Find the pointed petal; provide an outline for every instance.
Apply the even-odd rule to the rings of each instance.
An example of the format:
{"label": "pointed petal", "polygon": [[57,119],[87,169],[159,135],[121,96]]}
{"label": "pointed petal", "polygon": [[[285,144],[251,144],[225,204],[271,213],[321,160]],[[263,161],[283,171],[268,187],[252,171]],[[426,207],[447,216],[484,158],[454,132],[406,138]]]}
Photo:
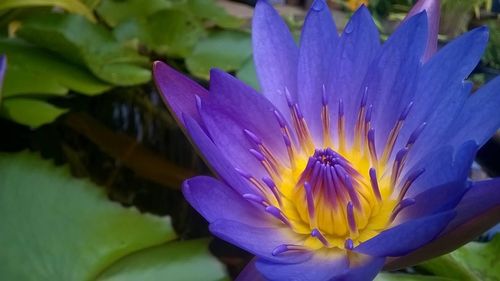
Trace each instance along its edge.
{"label": "pointed petal", "polygon": [[[419,74],[417,90],[414,99],[413,107],[401,131],[397,146],[402,147],[414,130],[424,122],[428,124],[415,144],[413,149],[421,155],[423,151],[428,151],[433,148],[447,143],[453,135],[458,133],[454,126],[452,130],[448,130],[453,122],[457,119],[461,119],[461,111],[470,94],[471,84],[461,82],[468,77],[479,61],[487,44],[488,33],[486,28],[482,27],[473,30],[452,41],[444,47],[425,64]],[[472,138],[465,138],[459,143]]]}
{"label": "pointed petal", "polygon": [[[327,5],[323,0],[316,0],[313,4],[306,17],[301,35],[298,70],[298,102],[310,130],[317,145],[322,145],[323,130],[320,113],[322,105],[323,90],[331,76],[329,72],[334,60],[334,54],[338,39],[336,28],[331,14]],[[334,89],[326,89],[330,92]]]}
{"label": "pointed petal", "polygon": [[455,214],[454,210],[426,217],[409,221],[391,228],[382,232],[373,238],[361,244],[353,250],[368,255],[381,257],[392,256],[399,256],[404,255],[420,247],[433,240],[446,226],[453,218]]}
{"label": "pointed petal", "polygon": [[421,13],[411,18],[399,27],[384,44],[378,57],[374,59],[371,66],[359,95],[363,95],[366,89],[368,98],[368,104],[373,104],[372,122],[375,129],[377,151],[382,151],[387,140],[388,134],[412,99],[415,89],[417,72],[420,66],[420,59],[425,47],[427,32],[427,19],[425,13]]}
{"label": "pointed petal", "polygon": [[479,235],[496,224],[500,221],[500,177],[495,179],[477,182],[473,183],[473,185],[465,195],[459,204],[456,209],[457,215],[441,234],[431,243],[405,256],[390,261],[387,265],[387,269],[392,270],[416,264],[424,260],[432,258],[449,252],[461,246]]}
{"label": "pointed petal", "polygon": [[285,96],[285,87],[289,90],[291,95],[296,99],[296,84],[298,60],[298,49],[287,26],[271,5],[264,0],[259,0],[256,5],[252,25],[252,32],[253,54],[257,75],[264,95],[284,114],[285,118],[289,118],[289,111]]}
{"label": "pointed petal", "polygon": [[[372,61],[380,50],[380,42],[378,30],[368,10],[365,6],[361,6],[353,15],[347,24],[341,37],[336,51],[335,60],[330,71],[332,77],[331,82],[327,83],[326,87],[329,91],[327,92],[331,115],[331,120],[337,120],[339,99],[343,100],[346,122],[346,136],[350,142],[352,139],[352,132],[361,100],[361,95],[357,95],[361,90],[361,85]],[[354,112],[354,115],[348,113]],[[334,123],[332,127],[337,126]]]}
{"label": "pointed petal", "polygon": [[493,135],[500,126],[500,116],[497,111],[500,107],[500,77],[496,77],[473,94],[466,102],[459,116],[452,127],[456,135],[453,137],[452,142],[457,143],[466,139],[473,139],[481,146]]}
{"label": "pointed petal", "polygon": [[253,189],[249,185],[236,171],[234,167],[220,150],[206,134],[197,122],[191,117],[187,115],[183,115],[184,124],[186,124],[186,128],[187,134],[192,142],[197,148],[199,153],[204,159],[207,164],[213,171],[217,175],[226,183],[241,194],[248,193],[252,193]]}
{"label": "pointed petal", "polygon": [[427,46],[423,58],[424,62],[428,60],[437,51],[438,35],[439,30],[440,8],[440,0],[419,0],[412,8],[406,17],[405,20],[425,10],[427,15],[428,21],[428,31]]}
{"label": "pointed petal", "polygon": [[206,98],[208,95],[208,91],[197,84],[184,75],[178,72],[166,64],[160,61],[155,61],[153,65],[153,72],[154,80],[163,100],[173,117],[177,120],[181,127],[185,126],[182,119],[182,114],[188,115],[199,123],[200,121],[196,104],[196,95],[202,98]]}
{"label": "pointed petal", "polygon": [[[189,203],[193,207],[210,223],[219,219],[224,219],[238,221],[248,223],[259,226],[271,226],[272,224],[268,223],[268,219],[263,210],[256,207],[246,200],[239,194],[223,183],[213,178],[205,176],[199,176],[186,180],[183,184],[183,192],[184,196]],[[229,213],[227,210],[231,210]]]}
{"label": "pointed petal", "polygon": [[235,167],[248,172],[259,179],[267,174],[262,165],[249,150],[254,149],[259,150],[256,144],[252,142],[244,131],[249,130],[259,138],[262,142],[273,154],[275,158],[288,161],[285,144],[280,133],[281,129],[274,113],[275,107],[264,97],[232,76],[219,70],[213,69],[211,73],[210,98],[203,101],[201,107],[202,120],[211,138],[225,156]]}
{"label": "pointed petal", "polygon": [[[291,264],[282,264],[259,259],[256,263],[257,268],[269,281],[295,280],[306,281],[325,281],[332,280],[333,276],[340,272],[345,272],[349,266],[348,258],[343,251],[335,252],[331,251],[328,253],[320,253],[316,252],[309,260],[303,262]],[[359,280],[366,280],[364,279],[356,279]]]}
{"label": "pointed petal", "polygon": [[407,197],[413,197],[430,188],[443,184],[454,182],[465,182],[476,154],[478,147],[474,141],[468,141],[455,149],[450,145],[441,148],[430,152],[426,156],[422,157],[418,163],[409,169],[406,175],[412,174],[415,171],[425,169],[424,173],[413,183],[407,193]]}
{"label": "pointed petal", "polygon": [[218,220],[210,224],[209,228],[212,233],[216,236],[253,254],[270,261],[286,263],[294,263],[301,262],[308,259],[312,253],[305,251],[297,251],[293,253],[284,253],[276,256],[272,254],[275,248],[283,244],[291,244],[298,245],[300,241],[300,237],[296,237],[288,227],[276,225],[272,227],[256,227],[234,221],[226,220]]}

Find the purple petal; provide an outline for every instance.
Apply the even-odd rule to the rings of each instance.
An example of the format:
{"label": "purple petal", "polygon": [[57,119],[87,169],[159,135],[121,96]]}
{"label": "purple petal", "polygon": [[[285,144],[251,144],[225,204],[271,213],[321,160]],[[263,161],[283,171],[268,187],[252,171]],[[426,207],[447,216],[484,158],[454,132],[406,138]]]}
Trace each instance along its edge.
{"label": "purple petal", "polygon": [[184,75],[176,71],[166,64],[160,61],[155,61],[153,65],[153,74],[156,85],[168,109],[181,126],[185,126],[185,125],[182,119],[182,114],[188,115],[199,123],[201,119],[200,120],[196,104],[196,96],[203,98],[208,97],[208,91],[188,78]]}
{"label": "purple petal", "polygon": [[386,230],[369,240],[360,244],[354,251],[374,256],[384,257],[389,256],[399,256],[404,255],[420,247],[433,240],[447,225],[451,221],[455,215],[454,210],[426,217],[409,221]]}
{"label": "purple petal", "polygon": [[269,216],[265,215],[264,208],[260,209],[253,205],[239,194],[223,183],[213,178],[205,176],[198,176],[185,181],[183,185],[183,193],[187,201],[210,223],[216,220],[221,219],[239,221],[260,226],[267,226],[272,225],[268,222]]}
{"label": "purple petal", "polygon": [[252,32],[253,54],[257,75],[264,95],[279,109],[289,121],[289,109],[285,95],[285,87],[289,90],[291,95],[296,101],[296,84],[298,60],[298,49],[288,28],[279,15],[267,1],[263,0],[259,0],[256,5],[252,25]]}
{"label": "purple petal", "polygon": [[241,273],[238,276],[235,281],[267,281],[257,269],[255,264],[257,259],[258,258],[253,258],[245,267]]}
{"label": "purple petal", "polygon": [[348,270],[349,264],[348,258],[344,251],[322,251],[325,253],[320,253],[316,252],[309,260],[300,263],[288,264],[282,264],[259,259],[256,263],[257,268],[267,280],[274,281],[290,280],[305,281],[326,281],[331,280],[335,275]]}
{"label": "purple petal", "polygon": [[481,146],[493,135],[500,126],[500,116],[497,111],[500,107],[500,77],[497,77],[482,87],[467,100],[459,116],[451,127],[455,135],[452,140],[453,143],[459,143],[464,139],[473,139]]}
{"label": "purple petal", "polygon": [[368,104],[373,104],[373,109],[372,118],[375,131],[377,151],[382,151],[386,142],[388,134],[401,115],[404,110],[410,103],[415,90],[416,80],[416,76],[419,69],[421,56],[425,48],[427,32],[427,18],[424,12],[411,18],[400,26],[383,45],[380,54],[372,63],[362,88],[358,94],[363,95],[367,90]]}
{"label": "purple petal", "polygon": [[459,204],[456,209],[457,215],[440,235],[431,243],[405,256],[393,260],[387,264],[387,268],[391,270],[413,265],[425,260],[447,253],[457,248],[478,236],[482,233],[496,224],[500,221],[500,177],[490,180],[475,182],[465,195]]}
{"label": "purple petal", "polygon": [[219,70],[211,70],[210,98],[202,102],[201,111],[202,119],[207,130],[216,145],[220,148],[222,153],[232,162],[233,166],[249,172],[254,176],[260,178],[266,174],[262,165],[249,150],[254,149],[259,150],[256,144],[249,139],[244,130],[248,130],[257,136],[276,158],[288,161],[285,143],[280,133],[281,129],[274,113],[275,107],[264,97],[232,76]]}
{"label": "purple petal", "polygon": [[[298,101],[304,117],[308,123],[308,126],[317,144],[322,144],[323,130],[320,113],[321,111],[323,95],[323,88],[327,86],[327,82],[331,76],[329,71],[332,70],[334,58],[335,49],[337,45],[338,37],[335,25],[327,5],[323,0],[316,0],[313,4],[306,17],[301,35],[299,55],[298,76]],[[327,93],[333,92],[335,89],[326,89]]]}
{"label": "purple petal", "polygon": [[215,174],[219,176],[222,180],[241,194],[250,193],[254,191],[249,185],[236,171],[234,167],[219,149],[206,134],[196,121],[191,117],[187,115],[182,115],[188,135],[196,147],[197,147],[200,154],[204,159],[209,167],[213,170]]}
{"label": "purple petal", "polygon": [[452,182],[465,182],[466,179],[478,148],[477,144],[473,141],[469,141],[455,149],[450,145],[446,146],[434,151],[432,151],[425,156],[421,158],[417,165],[411,166],[405,174],[408,175],[415,171],[425,169],[424,174],[414,182],[407,193],[407,197],[413,197],[430,188],[440,185]]}
{"label": "purple petal", "polygon": [[464,180],[457,181],[446,183],[426,190],[411,198],[415,200],[414,204],[404,209],[397,217],[396,222],[403,222],[418,218],[432,215],[438,213],[447,211],[455,208],[466,192],[468,185]]}
{"label": "purple petal", "polygon": [[427,61],[437,51],[438,35],[439,30],[440,8],[440,0],[419,0],[413,7],[408,14],[405,19],[406,20],[411,17],[425,10],[427,15],[428,21],[428,31],[427,46],[423,58],[424,61]]}
{"label": "purple petal", "polygon": [[[365,6],[361,6],[353,15],[347,24],[340,39],[331,71],[332,78],[331,83],[327,83],[326,88],[335,90],[332,93],[328,92],[329,96],[328,98],[333,120],[337,120],[337,111],[339,99],[342,99],[345,113],[358,111],[362,95],[353,94],[360,92],[362,83],[369,68],[370,63],[379,52],[380,48],[379,34],[376,26],[368,10]],[[357,114],[346,114],[346,137],[352,141],[352,133]]]}
{"label": "purple petal", "polygon": [[343,274],[334,277],[331,281],[340,281],[363,280],[373,280],[383,267],[385,261],[385,257],[376,257],[361,255],[353,255],[350,259],[350,267],[348,271]]}
{"label": "purple petal", "polygon": [[[404,145],[413,131],[424,122],[428,124],[413,147],[420,155],[436,147],[448,143],[451,137],[464,129],[453,127],[453,130],[449,130],[452,123],[461,118],[461,111],[470,93],[470,83],[463,84],[463,80],[471,73],[481,58],[488,40],[488,33],[486,28],[478,28],[461,36],[445,46],[424,65],[419,75],[418,84],[413,107],[401,131],[397,147]],[[458,144],[472,138],[464,138]]]}
{"label": "purple petal", "polygon": [[283,244],[291,244],[298,245],[301,239],[294,234],[288,227],[276,225],[272,227],[256,227],[234,221],[226,220],[217,220],[209,225],[211,232],[216,236],[253,254],[270,261],[286,263],[296,263],[306,260],[310,257],[311,253],[307,251],[299,251],[287,253],[283,253],[276,256],[272,254],[275,248]]}

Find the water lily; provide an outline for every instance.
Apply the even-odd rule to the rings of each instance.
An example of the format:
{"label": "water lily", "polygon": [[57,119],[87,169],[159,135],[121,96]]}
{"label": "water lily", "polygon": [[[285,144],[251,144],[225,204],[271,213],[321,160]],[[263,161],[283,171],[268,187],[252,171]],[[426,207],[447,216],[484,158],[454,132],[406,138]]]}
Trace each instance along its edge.
{"label": "water lily", "polygon": [[473,238],[499,221],[500,179],[472,182],[466,178],[478,148],[489,139],[500,125],[500,78],[495,79],[471,95],[471,84],[466,79],[480,59],[488,40],[488,31],[484,26],[468,32],[436,52],[439,2],[428,0],[419,1],[396,31],[381,45],[376,27],[366,7],[362,6],[355,12],[340,36],[324,1],[316,0],[307,15],[298,47],[277,12],[265,1],[257,2],[253,23],[253,55],[262,93],[258,93],[232,76],[219,70],[211,71],[209,92],[162,62],[155,62],[154,69],[155,81],[169,109],[218,178],[200,176],[186,180],[183,187],[184,196],[196,210],[208,220],[213,234],[256,255],[240,276],[240,280],[371,280],[383,267],[396,268],[413,264],[451,250]]}

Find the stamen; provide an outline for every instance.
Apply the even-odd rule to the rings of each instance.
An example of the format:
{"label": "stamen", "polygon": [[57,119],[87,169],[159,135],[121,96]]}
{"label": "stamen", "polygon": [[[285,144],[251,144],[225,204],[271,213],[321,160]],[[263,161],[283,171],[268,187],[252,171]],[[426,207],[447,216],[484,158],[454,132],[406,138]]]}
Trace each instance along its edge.
{"label": "stamen", "polygon": [[258,151],[254,149],[249,149],[249,151],[264,167],[268,173],[269,175],[273,176],[278,179],[282,179],[279,171],[277,167],[270,161],[261,153]]}
{"label": "stamen", "polygon": [[354,244],[352,239],[349,238],[345,240],[345,242],[344,246],[346,250],[353,250],[354,248]]}
{"label": "stamen", "polygon": [[371,128],[368,132],[367,137],[368,145],[371,158],[371,161],[372,165],[377,166],[378,166],[378,159],[376,151],[375,142],[375,133],[373,128]]}
{"label": "stamen", "polygon": [[357,121],[355,127],[355,136],[354,140],[355,140],[354,146],[359,148],[361,144],[362,137],[362,133],[364,129],[365,122],[362,121],[365,119],[367,97],[368,87],[365,87],[365,91],[364,91],[360,104],[360,108],[359,106]]}
{"label": "stamen", "polygon": [[422,169],[416,170],[409,174],[406,180],[401,189],[398,199],[400,201],[403,199],[410,187],[415,181],[421,175],[425,172],[425,169],[423,167]]}
{"label": "stamen", "polygon": [[377,176],[376,171],[376,169],[372,168],[370,168],[369,173],[371,185],[375,196],[379,202],[380,202],[382,198],[381,197],[380,189],[379,189]]}
{"label": "stamen", "polygon": [[326,148],[331,146],[330,125],[330,118],[328,106],[328,101],[327,99],[325,85],[323,85],[322,107],[321,117],[323,126],[323,144]]}
{"label": "stamen", "polygon": [[268,195],[267,188],[254,177],[250,174],[238,168],[235,168],[236,172],[249,181],[253,186],[257,188],[257,192],[258,191],[265,196]]}
{"label": "stamen", "polygon": [[395,207],[391,215],[390,221],[392,222],[402,210],[414,204],[415,204],[415,200],[411,198],[406,198],[398,203]]}
{"label": "stamen", "polygon": [[356,236],[358,235],[358,231],[354,214],[354,211],[352,202],[348,202],[346,209],[347,213],[347,218],[349,229],[351,236]]}
{"label": "stamen", "polygon": [[391,180],[391,184],[393,187],[396,183],[398,179],[403,166],[404,161],[408,152],[408,148],[402,148],[396,155],[393,165],[392,169]]}
{"label": "stamen", "polygon": [[269,206],[270,204],[260,196],[259,196],[255,194],[251,194],[247,193],[248,194],[243,194],[243,197],[248,200],[251,201],[255,202],[265,207]]}
{"label": "stamen", "polygon": [[403,111],[400,116],[396,124],[391,131],[388,138],[387,143],[384,150],[381,163],[386,164],[389,158],[393,151],[395,143],[399,135],[400,130],[413,105],[413,102],[410,102]]}
{"label": "stamen", "polygon": [[311,228],[315,228],[316,226],[315,214],[315,210],[313,194],[310,184],[308,182],[304,182],[304,187],[306,195],[306,200],[308,209],[309,219],[309,223]]}
{"label": "stamen", "polygon": [[267,206],[265,209],[265,211],[281,221],[285,224],[290,227],[292,227],[289,221],[288,220],[281,211],[281,210],[276,207],[271,205],[272,206]]}
{"label": "stamen", "polygon": [[418,126],[413,132],[410,136],[406,145],[407,148],[410,148],[416,141],[422,132],[425,128],[427,124],[428,123],[424,122]]}
{"label": "stamen", "polygon": [[350,198],[354,204],[356,208],[356,209],[361,210],[361,204],[359,200],[358,195],[354,188],[351,178],[349,175],[341,165],[335,164],[334,167],[337,174],[340,179],[343,180],[344,185],[348,192]]}
{"label": "stamen", "polygon": [[314,228],[311,233],[311,236],[316,238],[323,243],[324,246],[329,247],[330,245],[328,241],[318,229]]}
{"label": "stamen", "polygon": [[201,111],[202,103],[201,97],[197,95],[195,95],[196,105],[197,111],[199,115],[201,115]]}
{"label": "stamen", "polygon": [[305,247],[299,245],[287,244],[281,244],[272,251],[272,255],[275,256],[279,255],[285,252],[292,251],[301,251],[305,249]]}
{"label": "stamen", "polygon": [[273,194],[277,201],[280,206],[282,206],[282,202],[281,197],[278,190],[276,185],[272,179],[268,177],[263,177],[262,180],[269,188]]}
{"label": "stamen", "polygon": [[243,129],[244,133],[251,142],[258,146],[258,145],[262,145],[262,139],[255,134],[249,130],[247,129]]}

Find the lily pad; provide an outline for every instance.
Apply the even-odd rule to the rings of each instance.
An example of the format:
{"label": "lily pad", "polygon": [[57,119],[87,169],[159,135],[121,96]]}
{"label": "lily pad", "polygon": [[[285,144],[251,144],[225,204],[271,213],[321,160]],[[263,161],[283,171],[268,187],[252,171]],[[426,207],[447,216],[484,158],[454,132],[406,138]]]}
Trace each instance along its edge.
{"label": "lily pad", "polygon": [[224,268],[208,251],[208,240],[202,238],[201,240],[181,241],[170,242],[164,245],[147,249],[128,256],[120,260],[104,272],[97,280],[102,281],[135,281],[139,280],[144,281],[169,280],[184,281],[194,281],[203,280],[207,281],[226,280],[226,274]]}
{"label": "lily pad", "polygon": [[64,60],[45,50],[28,44],[20,40],[6,39],[0,39],[0,52],[7,55],[9,64],[6,74],[2,96],[7,97],[17,95],[35,94],[52,95],[63,95],[67,94],[69,90],[88,95],[94,95],[102,93],[110,89],[111,85],[102,81],[97,78],[85,68]]}
{"label": "lily pad", "polygon": [[95,25],[78,15],[74,15],[50,13],[40,13],[29,16],[22,24],[17,34],[24,39],[36,45],[53,51],[71,61],[85,66],[95,75],[102,80],[116,85],[127,86],[148,82],[151,78],[148,58],[139,54],[136,50],[117,41],[111,32],[100,25]]}
{"label": "lily pad", "polygon": [[45,6],[54,6],[59,7],[68,11],[74,13],[80,14],[86,17],[93,22],[97,21],[96,20],[92,12],[88,7],[78,0],[4,0],[0,2],[0,10],[18,8],[28,7]]}
{"label": "lily pad", "polygon": [[373,280],[376,281],[452,281],[455,279],[451,279],[442,277],[423,275],[410,274],[394,273],[381,273],[377,275],[377,277]]}
{"label": "lily pad", "polygon": [[500,280],[500,263],[499,259],[500,247],[500,235],[496,235],[489,243],[471,242],[460,248],[446,255],[422,263],[418,267],[430,272],[438,276],[451,278],[454,280],[476,280],[487,281]]}
{"label": "lily pad", "polygon": [[30,153],[25,152],[18,154],[0,154],[0,243],[0,280],[93,280],[105,269],[119,259],[133,252],[164,243],[175,238],[169,219],[140,213],[137,209],[126,208],[109,201],[103,191],[88,180],[72,178],[67,168],[56,167],[50,162]]}
{"label": "lily pad", "polygon": [[53,122],[53,121],[67,110],[58,108],[42,100],[23,98],[11,98],[3,100],[0,110],[0,113],[18,123],[28,126],[32,128],[36,128],[42,125]]}
{"label": "lily pad", "polygon": [[243,65],[236,73],[237,78],[253,88],[258,91],[260,90],[260,87],[257,76],[254,63],[253,58],[249,58]]}
{"label": "lily pad", "polygon": [[219,68],[225,71],[234,71],[240,69],[251,54],[251,43],[250,34],[244,32],[234,31],[222,31],[212,33],[205,39],[200,41],[195,47],[194,51],[186,60],[188,70],[194,75],[201,78],[208,79],[210,69],[214,67]]}
{"label": "lily pad", "polygon": [[191,53],[196,43],[206,34],[201,22],[185,10],[184,9],[165,9],[155,13],[148,17],[143,19],[132,19],[117,26],[114,32],[117,38],[122,41],[137,39],[144,44],[150,49],[160,54],[176,57],[186,57]]}

